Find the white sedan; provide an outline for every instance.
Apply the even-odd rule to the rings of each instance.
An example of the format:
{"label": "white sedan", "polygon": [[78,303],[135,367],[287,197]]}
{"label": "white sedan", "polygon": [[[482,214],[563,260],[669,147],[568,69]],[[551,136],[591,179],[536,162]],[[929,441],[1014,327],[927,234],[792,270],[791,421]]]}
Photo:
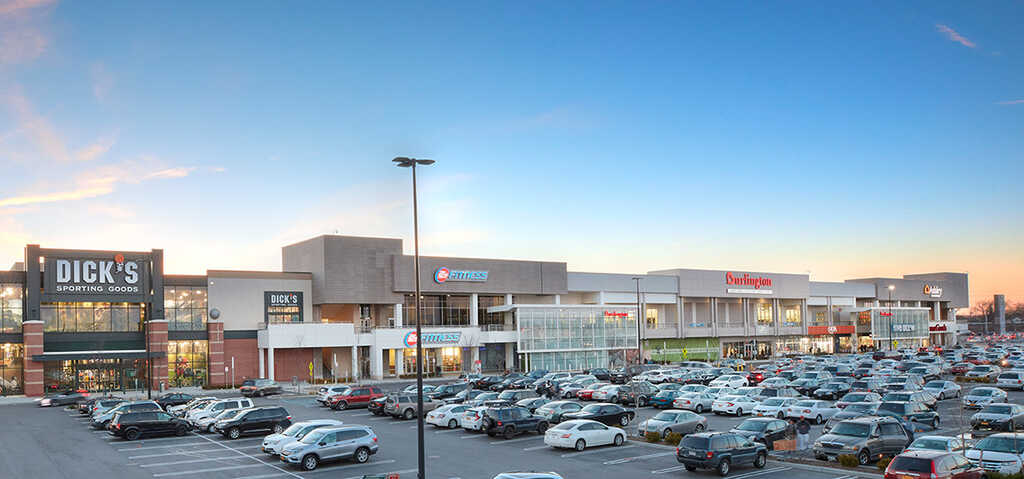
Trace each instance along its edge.
{"label": "white sedan", "polygon": [[726,387],[711,387],[703,391],[709,394],[716,398],[735,394],[735,389],[730,387]]}
{"label": "white sedan", "polygon": [[445,427],[453,429],[461,426],[463,417],[465,416],[465,413],[470,407],[462,404],[450,404],[439,407],[426,415],[425,422],[431,424],[437,427]]}
{"label": "white sedan", "polygon": [[724,375],[715,379],[709,383],[709,386],[714,387],[723,387],[737,388],[747,386],[748,382],[745,377],[738,375]]}
{"label": "white sedan", "polygon": [[461,420],[459,421],[461,426],[468,431],[481,431],[482,427],[483,411],[487,408],[482,406],[477,406],[466,409]]}
{"label": "white sedan", "polygon": [[792,405],[786,408],[785,416],[789,418],[806,418],[812,421],[816,424],[822,424],[840,411],[833,403],[821,400],[799,400]]}
{"label": "white sedan", "polygon": [[796,403],[799,399],[790,397],[774,398],[768,398],[761,401],[752,411],[753,415],[758,416],[784,418],[786,409]]}
{"label": "white sedan", "polygon": [[716,415],[721,414],[733,414],[737,416],[741,416],[752,411],[758,404],[756,400],[749,396],[737,395],[728,395],[715,400],[712,404],[712,410]]}
{"label": "white sedan", "polygon": [[612,444],[616,446],[622,445],[626,437],[625,431],[619,428],[608,426],[597,421],[581,419],[566,421],[552,427],[545,432],[544,443],[550,447],[561,448],[572,448],[578,451],[583,451],[586,447]]}
{"label": "white sedan", "polygon": [[709,387],[705,385],[697,384],[688,384],[680,388],[680,392],[695,392],[700,393],[705,391],[709,389]]}

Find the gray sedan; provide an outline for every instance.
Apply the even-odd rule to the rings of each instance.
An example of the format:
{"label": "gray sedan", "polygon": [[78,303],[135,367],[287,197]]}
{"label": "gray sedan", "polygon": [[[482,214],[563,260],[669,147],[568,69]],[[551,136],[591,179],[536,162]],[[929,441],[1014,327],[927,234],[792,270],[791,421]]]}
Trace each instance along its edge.
{"label": "gray sedan", "polygon": [[691,410],[699,414],[706,411],[711,411],[715,396],[707,392],[694,393],[683,393],[677,396],[673,402],[672,407],[675,409],[682,409]]}
{"label": "gray sedan", "polygon": [[658,433],[663,439],[670,433],[675,433],[685,435],[697,432],[701,432],[707,429],[707,418],[692,412],[671,409],[660,412],[640,426],[643,432],[651,432]]}
{"label": "gray sedan", "polygon": [[934,380],[924,384],[924,390],[928,391],[935,395],[940,401],[948,398],[956,398],[960,397],[961,391],[961,386],[953,381],[943,380]]}

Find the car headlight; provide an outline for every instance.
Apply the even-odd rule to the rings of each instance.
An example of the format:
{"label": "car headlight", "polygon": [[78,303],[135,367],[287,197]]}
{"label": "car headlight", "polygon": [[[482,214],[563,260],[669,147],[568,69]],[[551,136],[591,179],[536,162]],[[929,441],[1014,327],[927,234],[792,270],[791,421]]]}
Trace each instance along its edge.
{"label": "car headlight", "polygon": [[820,441],[816,441],[814,444],[815,449],[816,448],[820,448],[822,447],[822,443]]}

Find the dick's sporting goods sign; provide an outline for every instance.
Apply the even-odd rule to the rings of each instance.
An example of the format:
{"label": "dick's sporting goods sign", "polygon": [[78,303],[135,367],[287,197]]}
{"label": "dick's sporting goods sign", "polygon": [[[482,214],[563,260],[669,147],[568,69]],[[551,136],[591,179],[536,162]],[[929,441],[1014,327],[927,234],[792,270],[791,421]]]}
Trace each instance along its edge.
{"label": "dick's sporting goods sign", "polygon": [[67,254],[45,257],[44,270],[44,301],[99,301],[122,302],[144,302],[149,291],[149,255],[143,254],[89,252],[80,254]]}

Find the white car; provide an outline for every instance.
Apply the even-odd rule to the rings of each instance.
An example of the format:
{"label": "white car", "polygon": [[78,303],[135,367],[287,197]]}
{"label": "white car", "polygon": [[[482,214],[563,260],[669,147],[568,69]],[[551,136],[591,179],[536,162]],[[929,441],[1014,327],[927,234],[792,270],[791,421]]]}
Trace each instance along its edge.
{"label": "white car", "polygon": [[927,382],[923,387],[923,390],[930,392],[940,400],[959,397],[961,393],[961,386],[953,381],[941,380],[935,380]]}
{"label": "white car", "polygon": [[734,394],[736,389],[729,387],[722,386],[724,387],[710,387],[704,391],[709,394],[716,398]]}
{"label": "white car", "polygon": [[705,392],[683,392],[673,400],[672,407],[675,409],[691,410],[699,414],[712,409],[712,407],[715,397]]}
{"label": "white car", "polygon": [[765,389],[761,387],[751,386],[746,387],[741,387],[735,390],[735,395],[742,395],[752,397],[757,397]]}
{"label": "white car", "polygon": [[785,387],[789,385],[790,381],[782,377],[775,377],[766,379],[758,385],[765,388],[780,388]]}
{"label": "white car", "polygon": [[476,432],[482,430],[483,414],[482,414],[486,407],[481,406],[477,406],[466,409],[460,422],[461,427],[466,430]]}
{"label": "white car", "polygon": [[329,404],[328,399],[333,396],[342,394],[352,388],[349,386],[324,386],[326,387],[321,387],[315,399],[319,403],[323,406],[328,406]]}
{"label": "white car", "polygon": [[461,404],[450,404],[439,407],[428,413],[425,419],[425,423],[433,425],[437,427],[445,427],[451,429],[460,427],[466,412],[471,407]]}
{"label": "white car", "polygon": [[980,409],[989,404],[996,403],[1007,402],[1007,393],[1001,389],[993,387],[975,387],[965,395],[962,401],[963,406],[968,409]]}
{"label": "white car", "polygon": [[625,387],[621,385],[608,385],[594,392],[592,396],[593,400],[601,402],[608,402],[617,403],[621,395],[621,390]]}
{"label": "white car", "polygon": [[584,451],[586,447],[612,444],[616,446],[622,445],[627,437],[625,431],[616,427],[611,427],[596,421],[583,419],[566,421],[551,427],[545,432],[544,443],[550,447],[561,448],[572,448],[578,451]]}
{"label": "white car", "polygon": [[308,433],[320,427],[327,427],[344,425],[342,421],[327,419],[320,419],[308,421],[296,422],[280,433],[270,434],[264,438],[261,447],[262,452],[275,456],[279,455],[284,446],[292,442],[300,440]]}
{"label": "white car", "polygon": [[678,389],[682,392],[698,392],[698,393],[707,391],[709,388],[708,386],[699,384],[688,384]]}
{"label": "white car", "polygon": [[1021,471],[1024,463],[1024,434],[1018,433],[998,433],[982,439],[963,454],[974,464],[979,465],[987,471],[1005,474],[1014,474]]}
{"label": "white car", "polygon": [[785,419],[785,409],[796,403],[799,399],[790,397],[776,397],[774,398],[766,398],[754,407],[752,414],[756,416],[772,417],[776,417],[781,419]]}
{"label": "white car", "polygon": [[1004,371],[997,376],[996,385],[997,387],[1009,389],[1018,389],[1024,392],[1024,372],[1012,371]]}
{"label": "white car", "polygon": [[915,439],[904,451],[923,450],[935,450],[963,454],[966,448],[963,441],[957,437],[929,435],[931,436],[922,436]]}
{"label": "white car", "polygon": [[721,376],[713,380],[709,384],[710,387],[724,387],[737,388],[747,386],[748,382],[744,376],[730,374]]}
{"label": "white car", "polygon": [[167,412],[176,417],[182,417],[190,410],[198,406],[202,403],[208,403],[217,400],[217,398],[212,396],[206,397],[198,397],[194,398],[187,403],[175,406],[171,406],[167,408]]}
{"label": "white car", "polygon": [[721,414],[732,414],[740,417],[746,413],[751,413],[758,403],[751,396],[735,395],[728,395],[715,400],[712,405],[712,410],[716,415]]}
{"label": "white car", "polygon": [[839,412],[839,408],[835,407],[833,403],[821,400],[798,400],[792,405],[786,408],[785,416],[788,418],[798,418],[803,417],[808,419],[816,424],[821,424]]}
{"label": "white car", "polygon": [[230,409],[221,411],[219,414],[207,416],[197,420],[194,422],[193,426],[196,430],[211,433],[217,432],[214,428],[216,422],[223,420],[228,420],[234,418],[242,409]]}
{"label": "white car", "polygon": [[633,378],[633,380],[645,380],[653,384],[659,384],[665,381],[669,377],[673,370],[652,370],[641,374]]}
{"label": "white car", "polygon": [[201,408],[189,411],[186,417],[187,421],[194,427],[196,427],[197,422],[202,419],[220,414],[222,411],[234,409],[245,409],[253,407],[252,399],[246,398],[234,398],[230,399],[225,399],[214,401]]}

